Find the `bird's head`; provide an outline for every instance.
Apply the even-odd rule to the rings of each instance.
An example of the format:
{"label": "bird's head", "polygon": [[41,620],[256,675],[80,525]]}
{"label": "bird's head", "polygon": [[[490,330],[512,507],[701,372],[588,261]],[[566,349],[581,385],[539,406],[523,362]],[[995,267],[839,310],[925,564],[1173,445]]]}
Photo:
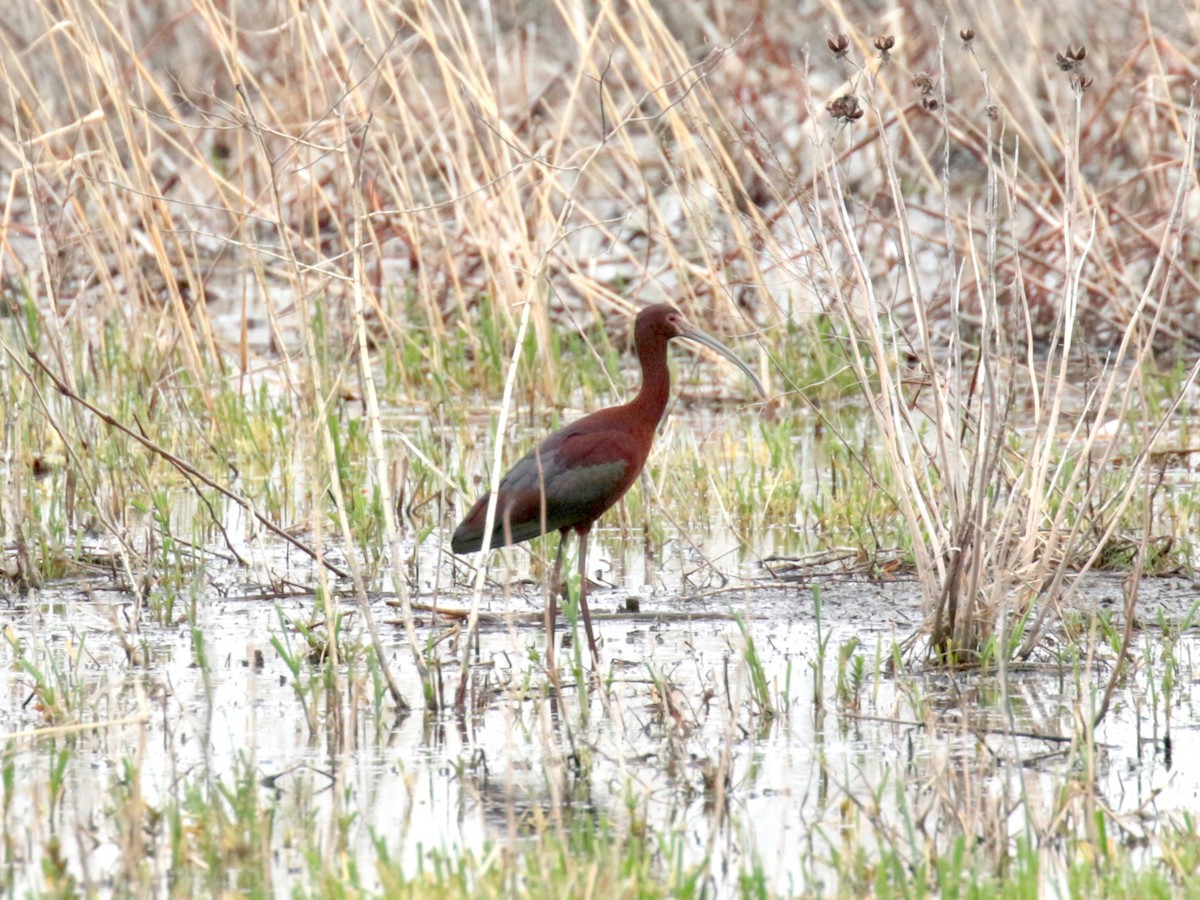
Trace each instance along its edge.
{"label": "bird's head", "polygon": [[646,340],[653,338],[670,340],[671,338],[685,336],[685,332],[694,330],[680,311],[668,304],[654,304],[640,311],[635,322],[635,341],[640,345]]}
{"label": "bird's head", "polygon": [[749,378],[760,395],[765,397],[765,393],[759,381],[747,364],[726,346],[689,323],[680,311],[668,304],[656,304],[641,310],[635,321],[635,343],[640,348],[650,346],[658,341],[664,343],[677,337],[697,342],[720,354],[738,366]]}

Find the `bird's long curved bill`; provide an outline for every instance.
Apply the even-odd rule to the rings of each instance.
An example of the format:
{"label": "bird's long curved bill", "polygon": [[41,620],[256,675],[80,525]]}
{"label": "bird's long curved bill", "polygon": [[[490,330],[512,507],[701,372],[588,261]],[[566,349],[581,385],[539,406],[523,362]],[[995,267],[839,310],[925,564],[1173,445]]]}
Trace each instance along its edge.
{"label": "bird's long curved bill", "polygon": [[681,332],[679,336],[699,343],[720,354],[741,369],[750,380],[760,396],[765,398],[765,392],[759,380],[746,362],[745,362],[729,348],[714,338],[690,325],[679,326]]}

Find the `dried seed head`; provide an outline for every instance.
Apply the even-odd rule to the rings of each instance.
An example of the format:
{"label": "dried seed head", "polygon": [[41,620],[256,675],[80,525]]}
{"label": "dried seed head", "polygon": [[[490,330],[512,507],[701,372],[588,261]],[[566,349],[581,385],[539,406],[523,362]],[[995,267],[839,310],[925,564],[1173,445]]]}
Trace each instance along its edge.
{"label": "dried seed head", "polygon": [[1061,53],[1056,53],[1056,60],[1057,64],[1062,71],[1073,71],[1082,63],[1086,56],[1086,47],[1081,45],[1077,48],[1069,45],[1065,55]]}
{"label": "dried seed head", "polygon": [[930,112],[938,109],[938,101],[934,95],[936,84],[932,75],[924,70],[914,75],[911,83],[921,94],[923,108]]}
{"label": "dried seed head", "polygon": [[875,38],[874,43],[875,48],[880,52],[880,58],[886,61],[890,58],[890,51],[895,47],[895,40],[893,36],[889,35],[882,35]]}
{"label": "dried seed head", "polygon": [[856,95],[848,94],[834,100],[826,106],[827,111],[836,119],[843,121],[852,121],[862,118],[864,110],[860,108]]}
{"label": "dried seed head", "polygon": [[849,40],[845,34],[840,33],[833,37],[828,38],[826,43],[829,49],[837,59],[841,59],[845,58],[849,45]]}
{"label": "dried seed head", "polygon": [[970,45],[975,37],[975,32],[973,28],[969,27],[960,30],[959,35],[965,46]]}
{"label": "dried seed head", "polygon": [[985,111],[988,118],[992,120],[999,120],[1000,112],[996,105],[988,105]]}

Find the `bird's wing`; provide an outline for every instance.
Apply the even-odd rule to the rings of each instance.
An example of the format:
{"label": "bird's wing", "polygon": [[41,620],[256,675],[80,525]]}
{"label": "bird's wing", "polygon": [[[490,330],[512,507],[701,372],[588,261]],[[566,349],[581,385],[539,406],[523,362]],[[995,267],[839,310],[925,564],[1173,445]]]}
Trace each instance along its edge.
{"label": "bird's wing", "polygon": [[[604,422],[591,416],[556,432],[516,462],[500,481],[492,546],[516,543],[553,531],[591,524],[620,498],[636,478],[644,458],[626,428],[603,428]],[[457,554],[481,547],[488,498],[486,494],[478,500],[456,531],[451,546]]]}
{"label": "bird's wing", "polygon": [[[583,519],[597,517],[622,495],[632,482],[631,471],[634,462],[610,434],[590,432],[568,432],[556,434],[518,461],[501,482],[501,494],[513,497],[519,507],[528,504],[529,515],[540,517],[542,494],[544,490],[548,530],[575,524]],[[513,518],[518,518],[518,508],[513,508]],[[519,498],[525,498],[526,504],[521,504]]]}

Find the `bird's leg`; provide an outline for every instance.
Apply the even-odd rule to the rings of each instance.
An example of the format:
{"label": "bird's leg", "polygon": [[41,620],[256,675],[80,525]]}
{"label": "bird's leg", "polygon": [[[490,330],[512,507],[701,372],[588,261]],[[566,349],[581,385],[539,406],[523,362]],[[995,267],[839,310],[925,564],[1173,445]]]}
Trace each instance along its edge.
{"label": "bird's leg", "polygon": [[558,595],[562,589],[562,581],[561,572],[565,546],[569,535],[569,530],[563,529],[560,533],[560,544],[556,555],[550,587],[549,596],[545,611],[545,628],[547,636],[547,666],[550,671],[554,671],[554,638]]}
{"label": "bird's leg", "polygon": [[579,565],[580,587],[579,599],[594,671],[599,672],[599,658],[586,597],[588,580],[586,563],[588,536],[590,528],[580,528],[576,529],[579,539]]}

